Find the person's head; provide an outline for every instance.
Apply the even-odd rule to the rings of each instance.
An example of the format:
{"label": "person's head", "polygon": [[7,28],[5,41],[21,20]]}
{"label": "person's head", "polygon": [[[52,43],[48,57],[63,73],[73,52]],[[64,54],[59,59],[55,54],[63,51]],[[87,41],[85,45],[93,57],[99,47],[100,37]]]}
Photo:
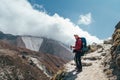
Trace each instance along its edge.
{"label": "person's head", "polygon": [[80,37],[76,34],[74,35],[75,39],[78,39]]}

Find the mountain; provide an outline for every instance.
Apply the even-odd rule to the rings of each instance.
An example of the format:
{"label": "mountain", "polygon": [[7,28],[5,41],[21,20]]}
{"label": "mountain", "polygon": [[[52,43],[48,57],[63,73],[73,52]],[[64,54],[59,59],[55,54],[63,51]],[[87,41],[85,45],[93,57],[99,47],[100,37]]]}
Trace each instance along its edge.
{"label": "mountain", "polygon": [[51,39],[43,38],[43,43],[42,43],[40,48],[39,51],[41,51],[45,53],[49,53],[57,56],[61,58],[66,60],[70,60],[73,59],[73,54],[68,47],[67,47],[62,43]]}
{"label": "mountain", "polygon": [[67,47],[62,43],[61,42],[46,38],[42,37],[28,36],[22,36],[18,35],[6,34],[2,32],[0,32],[0,80],[50,80],[58,71],[63,69],[64,64],[71,60],[73,58],[73,54],[71,52],[68,47]]}
{"label": "mountain", "polygon": [[0,40],[2,40],[7,43],[11,45],[17,46],[18,47],[25,48],[35,51],[46,53],[51,54],[57,56],[61,58],[69,61],[69,60],[73,59],[73,55],[69,48],[67,47],[62,43],[58,41],[42,37],[28,36],[19,36],[21,35],[17,36],[9,34],[5,34],[2,32],[0,32]]}
{"label": "mountain", "polygon": [[24,48],[21,48],[14,46],[8,44],[3,41],[0,41],[0,80],[50,80],[54,74],[55,75],[57,72],[57,71],[61,70],[63,67],[63,66],[67,61],[64,60],[60,58],[49,54],[45,54],[40,52],[32,51],[28,49]]}

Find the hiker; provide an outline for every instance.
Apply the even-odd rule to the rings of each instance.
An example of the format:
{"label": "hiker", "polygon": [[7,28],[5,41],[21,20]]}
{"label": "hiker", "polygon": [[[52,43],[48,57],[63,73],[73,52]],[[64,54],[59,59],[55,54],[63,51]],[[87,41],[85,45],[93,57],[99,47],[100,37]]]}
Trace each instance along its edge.
{"label": "hiker", "polygon": [[78,35],[74,35],[75,39],[76,39],[75,46],[71,46],[69,47],[73,48],[73,52],[75,53],[75,57],[74,57],[76,65],[77,71],[77,72],[81,72],[82,70],[82,65],[81,60],[82,52],[81,48],[82,50],[82,43],[81,39]]}

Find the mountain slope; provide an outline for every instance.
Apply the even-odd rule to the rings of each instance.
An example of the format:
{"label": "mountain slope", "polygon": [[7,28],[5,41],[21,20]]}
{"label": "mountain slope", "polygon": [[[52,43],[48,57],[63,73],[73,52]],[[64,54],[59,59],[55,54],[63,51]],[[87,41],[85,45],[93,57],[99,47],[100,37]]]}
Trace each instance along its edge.
{"label": "mountain slope", "polygon": [[112,47],[110,48],[111,50],[110,49],[110,54],[106,56],[105,63],[105,72],[109,72],[108,76],[110,80],[120,80],[120,21],[115,27],[114,34],[113,32],[112,39]]}
{"label": "mountain slope", "polygon": [[17,48],[19,47],[9,45],[2,41],[0,41],[0,80],[49,80],[53,75],[57,73],[58,70],[62,69],[64,63],[65,65],[66,61],[58,57],[53,56],[49,54],[46,54],[38,52],[33,51],[23,48]]}
{"label": "mountain slope", "polygon": [[69,61],[70,60],[73,58],[73,55],[69,49],[69,47],[68,49],[65,45],[64,46],[61,42],[46,38],[41,37],[29,36],[22,36],[18,35],[20,36],[16,36],[9,34],[5,34],[2,32],[0,32],[0,40],[2,40],[7,43],[11,45],[17,46],[18,47],[25,48],[35,51],[46,53],[51,54],[57,56],[61,58]]}
{"label": "mountain slope", "polygon": [[44,37],[43,42],[40,48],[40,51],[45,53],[49,53],[57,56],[61,58],[66,60],[70,60],[73,59],[73,55],[69,49],[61,43],[57,41],[50,39],[45,38]]}

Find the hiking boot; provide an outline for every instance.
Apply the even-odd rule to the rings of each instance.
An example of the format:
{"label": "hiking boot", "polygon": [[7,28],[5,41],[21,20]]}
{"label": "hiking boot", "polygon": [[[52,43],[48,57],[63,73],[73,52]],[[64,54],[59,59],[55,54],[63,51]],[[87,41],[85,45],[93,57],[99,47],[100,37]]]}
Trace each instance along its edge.
{"label": "hiking boot", "polygon": [[77,71],[78,73],[83,71],[81,70],[83,69],[78,69]]}

